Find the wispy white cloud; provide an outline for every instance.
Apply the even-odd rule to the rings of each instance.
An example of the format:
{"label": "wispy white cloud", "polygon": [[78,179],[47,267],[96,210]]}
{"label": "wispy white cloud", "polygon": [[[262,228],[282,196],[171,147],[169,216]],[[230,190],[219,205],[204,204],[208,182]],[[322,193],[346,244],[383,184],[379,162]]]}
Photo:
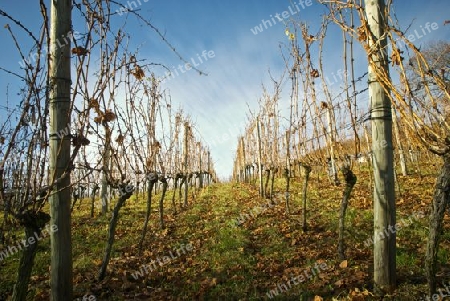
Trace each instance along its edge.
{"label": "wispy white cloud", "polygon": [[280,75],[283,67],[281,56],[277,55],[278,41],[270,33],[266,35],[271,38],[273,43],[254,43],[260,38],[246,33],[237,33],[235,41],[220,42],[211,47],[215,54],[214,58],[206,62],[199,67],[209,75],[200,77],[193,69],[171,80],[167,85],[174,100],[182,105],[193,117],[206,143],[210,145],[212,154],[215,161],[217,171],[222,178],[231,174],[234,152],[236,148],[238,135],[242,134],[247,120],[248,104],[254,110],[262,91],[262,84],[270,85],[268,70],[272,65],[271,71],[275,77]]}

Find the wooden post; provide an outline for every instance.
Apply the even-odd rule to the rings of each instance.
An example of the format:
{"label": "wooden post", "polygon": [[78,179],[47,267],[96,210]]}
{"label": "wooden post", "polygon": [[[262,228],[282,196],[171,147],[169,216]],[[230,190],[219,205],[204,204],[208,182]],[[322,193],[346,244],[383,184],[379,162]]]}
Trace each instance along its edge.
{"label": "wooden post", "polygon": [[184,150],[183,148],[184,154],[184,175],[185,179],[184,186],[184,206],[187,207],[188,203],[188,187],[189,183],[188,176],[188,156],[189,152],[188,150],[189,132],[190,128],[189,127],[189,123],[186,121],[184,124]]}
{"label": "wooden post", "polygon": [[259,115],[256,119],[257,134],[258,144],[258,153],[259,179],[260,185],[259,190],[261,198],[262,196],[263,198],[265,194],[264,191],[263,181],[262,162],[262,156],[261,137],[261,131],[260,126]]}
{"label": "wooden post", "polygon": [[286,214],[289,215],[290,213],[290,179],[291,175],[290,168],[290,130],[287,130],[285,134],[286,144],[286,165],[284,173],[286,181],[285,200],[286,210]]}
{"label": "wooden post", "polygon": [[369,170],[369,189],[372,189],[372,178],[373,174],[372,171],[373,159],[373,155],[371,147],[367,128],[365,124],[361,125],[363,126],[364,135],[366,143],[367,151],[367,159]]}
{"label": "wooden post", "polygon": [[108,200],[107,193],[108,187],[107,178],[107,174],[110,170],[110,166],[111,156],[110,157],[111,130],[109,126],[105,126],[105,147],[103,155],[103,166],[104,170],[102,172],[101,195],[100,193],[101,203],[101,214],[104,215],[107,213],[108,209]]}
{"label": "wooden post", "polygon": [[246,160],[245,152],[246,150],[245,145],[244,138],[242,135],[241,140],[241,153],[242,163],[241,167],[243,170],[243,178],[245,183],[249,182],[248,181],[247,177]]}
{"label": "wooden post", "polygon": [[197,147],[198,145],[199,159],[198,157],[199,161],[199,189],[202,189],[203,187],[203,182],[202,159],[202,152],[203,150],[200,142],[198,142]]}
{"label": "wooden post", "polygon": [[[50,40],[52,46],[50,52],[51,57],[49,69],[50,83],[50,138],[49,146],[50,150],[49,173],[52,180],[59,179],[70,167],[71,139],[69,133],[63,137],[60,133],[66,132],[70,128],[71,98],[70,39],[65,40],[64,46],[56,43],[68,35],[71,31],[72,22],[71,18],[72,0],[54,0],[50,2],[51,8],[51,21]],[[50,204],[51,226],[55,231],[50,232],[51,252],[50,301],[73,300],[72,267],[71,217],[70,204],[71,200],[70,185],[70,174],[54,184],[49,200]]]}
{"label": "wooden post", "polygon": [[337,167],[335,157],[335,151],[334,147],[335,145],[334,118],[332,118],[332,112],[333,108],[331,104],[331,102],[326,109],[326,113],[328,126],[329,133],[328,135],[328,139],[330,154],[330,160],[332,171],[332,179],[335,185],[339,185],[339,181]]}
{"label": "wooden post", "polygon": [[210,167],[210,152],[208,149],[207,156],[207,184],[209,187],[210,183],[210,170],[211,172]]}
{"label": "wooden post", "polygon": [[365,0],[367,19],[370,30],[369,39],[369,47],[373,47],[372,54],[369,58],[369,89],[372,135],[372,143],[374,178],[374,286],[375,292],[381,294],[393,292],[396,285],[396,234],[391,231],[388,235],[384,233],[396,225],[396,214],[393,160],[391,103],[387,93],[383,88],[376,74],[375,68],[382,69],[389,76],[388,64],[387,43],[385,32],[386,17],[384,0]]}

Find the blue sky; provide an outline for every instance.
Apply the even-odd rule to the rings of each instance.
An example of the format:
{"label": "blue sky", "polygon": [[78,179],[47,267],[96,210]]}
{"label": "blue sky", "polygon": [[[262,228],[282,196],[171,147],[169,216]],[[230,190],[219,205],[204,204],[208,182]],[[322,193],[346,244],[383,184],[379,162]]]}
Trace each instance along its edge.
{"label": "blue sky", "polygon": [[[283,0],[209,1],[203,0],[177,1],[134,0],[135,5],[130,1],[121,1],[125,6],[135,8],[165,34],[167,38],[186,60],[196,62],[201,70],[207,73],[207,76],[201,76],[193,70],[187,71],[164,83],[163,88],[169,90],[174,103],[181,105],[192,117],[205,142],[210,144],[212,156],[219,175],[224,178],[231,174],[234,153],[236,148],[238,134],[242,132],[249,106],[253,109],[257,107],[257,101],[262,95],[262,83],[272,88],[268,69],[276,79],[283,72],[284,63],[280,53],[280,44],[288,43],[285,33],[285,27],[274,15],[286,11],[297,11],[296,7],[300,8],[299,12],[292,16],[295,20],[307,21],[314,34],[320,24],[325,8],[313,1],[309,7],[306,2]],[[435,40],[450,40],[450,25],[444,26],[444,21],[450,18],[450,2],[446,0],[421,1],[417,0],[396,0],[393,7],[403,28],[412,23],[410,31],[417,30],[427,22],[436,22],[439,27],[415,42],[419,45]],[[155,33],[135,19],[131,14],[124,13],[114,19],[118,26],[126,22],[126,31],[132,34],[132,45],[139,47],[139,56],[150,62],[161,63],[172,69],[182,63],[161,40]],[[38,1],[25,0],[21,1],[0,0],[0,8],[19,20],[38,36],[40,20]],[[3,54],[0,58],[0,67],[20,73],[19,57],[9,34],[2,26],[0,32]],[[341,60],[341,37],[339,31],[330,31],[326,53],[326,70],[330,75],[337,70],[334,63]],[[15,97],[21,84],[12,76],[0,71],[0,93],[3,97],[0,103],[0,122],[3,122],[6,90],[9,85],[9,97],[10,105],[19,103]],[[31,48],[30,39],[8,20],[2,16],[2,25],[9,23],[23,45]],[[357,74],[365,73],[365,56],[360,54],[357,58]],[[254,35],[255,27],[261,24],[264,19],[268,28]],[[83,32],[83,24],[74,23],[74,31]],[[205,52],[213,55],[199,61],[199,57]],[[270,27],[267,23],[272,17],[277,22]],[[155,73],[163,75],[165,70],[156,68]],[[289,86],[284,86],[287,93]]]}

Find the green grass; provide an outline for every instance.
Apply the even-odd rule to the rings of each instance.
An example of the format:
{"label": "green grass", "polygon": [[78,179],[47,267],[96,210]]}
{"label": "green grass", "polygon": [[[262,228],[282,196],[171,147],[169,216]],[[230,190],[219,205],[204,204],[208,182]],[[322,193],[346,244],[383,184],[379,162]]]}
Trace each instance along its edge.
{"label": "green grass", "polygon": [[[275,300],[309,300],[318,294],[326,300],[350,300],[364,294],[364,289],[370,289],[370,267],[372,260],[372,246],[364,247],[364,241],[373,235],[373,209],[367,171],[362,169],[350,201],[346,217],[346,236],[348,267],[339,267],[340,261],[337,257],[337,228],[343,185],[336,187],[330,184],[327,178],[313,174],[308,188],[307,213],[308,231],[303,233],[301,220],[302,208],[301,191],[303,184],[302,178],[291,179],[291,216],[286,216],[284,200],[285,179],[276,179],[275,192],[279,196],[275,206],[260,211],[237,227],[234,222],[242,214],[249,214],[266,202],[258,197],[257,186],[245,184],[216,184],[202,190],[194,201],[190,190],[189,206],[174,215],[171,201],[172,191],[168,193],[165,202],[165,230],[159,229],[158,214],[157,210],[159,195],[153,197],[151,218],[142,255],[137,248],[146,212],[145,195],[140,195],[137,201],[133,196],[121,211],[114,245],[106,279],[97,283],[96,278],[103,255],[110,216],[98,216],[98,207],[94,218],[89,217],[90,203],[87,199],[83,201],[80,209],[75,208],[72,219],[74,283],[75,297],[82,297],[85,293],[94,294],[98,300],[132,300],[136,298],[158,300],[260,300],[266,298],[267,292],[313,265],[316,261],[326,262],[329,268],[317,277],[293,287]],[[385,300],[411,300],[425,294],[424,269],[425,245],[428,233],[428,217],[415,220],[397,232],[397,272],[399,279],[397,292]],[[422,179],[413,176],[408,178],[400,178],[403,189],[402,196],[398,198],[397,219],[408,218],[414,212],[422,208],[427,213],[431,197],[433,178],[429,176]],[[49,238],[41,241],[35,262],[28,300],[48,300],[49,256]],[[158,256],[163,256],[180,245],[189,243],[193,244],[193,250],[137,280],[131,278],[131,273]],[[20,253],[1,261],[0,299],[5,299],[12,291]],[[445,275],[450,257],[450,227],[447,216],[438,257],[441,264],[440,274]],[[20,238],[19,230],[14,233]],[[371,300],[370,294],[364,299]]]}

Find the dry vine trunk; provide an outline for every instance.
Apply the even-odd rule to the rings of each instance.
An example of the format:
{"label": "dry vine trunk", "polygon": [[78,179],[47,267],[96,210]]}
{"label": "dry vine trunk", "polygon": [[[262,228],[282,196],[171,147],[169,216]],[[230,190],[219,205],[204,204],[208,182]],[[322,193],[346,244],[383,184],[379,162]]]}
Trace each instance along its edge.
{"label": "dry vine trunk", "polygon": [[303,231],[307,231],[307,223],[306,219],[307,215],[306,205],[307,201],[307,190],[309,178],[311,171],[311,167],[307,165],[301,164],[304,170],[304,181],[302,195],[302,227]]}
{"label": "dry vine trunk", "polygon": [[99,281],[103,280],[106,274],[107,265],[109,264],[111,253],[112,247],[115,240],[115,232],[116,228],[119,218],[119,212],[122,207],[125,203],[127,199],[131,197],[134,189],[130,189],[130,185],[122,184],[119,189],[120,189],[120,196],[113,210],[112,216],[110,222],[108,234],[108,240],[103,259],[101,267],[99,271],[98,279]]}
{"label": "dry vine trunk", "polygon": [[181,180],[179,184],[179,194],[180,208],[183,208],[183,200],[182,202],[183,198],[182,189],[184,184],[187,179],[186,175],[182,174],[181,175]]}
{"label": "dry vine trunk", "polygon": [[290,180],[289,169],[287,168],[284,169],[284,174],[286,181],[285,199],[286,213],[288,215],[290,215],[290,206],[289,202],[290,190]]}
{"label": "dry vine trunk", "polygon": [[148,177],[147,194],[147,202],[146,217],[144,223],[141,239],[138,246],[140,254],[141,253],[142,253],[143,248],[143,244],[147,231],[149,219],[150,218],[152,199],[152,193],[155,183],[157,183],[158,178],[156,173],[150,173]]}
{"label": "dry vine trunk", "polygon": [[95,200],[95,196],[99,188],[98,184],[96,183],[93,188],[91,194],[91,200],[90,217],[92,218],[94,215]]}
{"label": "dry vine trunk", "polygon": [[188,196],[189,180],[189,176],[190,175],[186,174],[184,176],[184,203],[183,205],[186,209],[188,205]]}
{"label": "dry vine trunk", "polygon": [[71,208],[71,212],[73,212],[73,210],[77,201],[80,200],[79,206],[81,206],[81,201],[78,189],[78,187],[75,187],[74,190],[73,194],[72,192],[73,199]]}
{"label": "dry vine trunk", "polygon": [[395,107],[392,107],[393,130],[395,137],[398,150],[400,165],[402,173],[403,176],[407,176],[408,172],[407,170],[406,159],[404,153],[404,149],[400,136],[398,121],[396,112]]}
{"label": "dry vine trunk", "polygon": [[[19,216],[20,223],[24,225],[25,229],[25,239],[28,243],[28,245],[24,247],[24,250],[20,259],[17,278],[11,301],[25,301],[27,294],[29,281],[33,267],[39,239],[35,239],[35,235],[40,236],[42,229],[50,219],[49,215],[43,212],[28,212]],[[29,240],[32,238],[34,243]]]}
{"label": "dry vine trunk", "polygon": [[[182,178],[183,177],[179,174],[176,174],[173,180],[174,182],[173,192],[172,199],[172,205],[174,210],[174,214],[177,214],[176,202],[175,197],[176,199],[176,195],[178,188],[178,183],[180,178]],[[180,198],[181,200],[181,195]]]}
{"label": "dry vine trunk", "polygon": [[164,208],[163,203],[167,189],[168,183],[167,184],[167,179],[164,177],[163,176],[160,180],[162,184],[162,192],[161,197],[159,203],[160,228],[163,229],[165,229],[164,219],[163,216],[164,212]]}
{"label": "dry vine trunk", "polygon": [[338,249],[338,253],[341,260],[345,260],[344,230],[345,232],[345,217],[349,199],[353,188],[357,181],[357,177],[353,173],[349,167],[344,167],[342,171],[345,181],[346,185],[343,194],[340,211],[339,222],[339,228]]}
{"label": "dry vine trunk", "polygon": [[266,177],[264,187],[265,194],[265,198],[270,198],[270,193],[268,189],[269,180],[271,176],[270,177],[271,173],[271,169],[267,169],[265,170],[266,174]]}
{"label": "dry vine trunk", "polygon": [[271,182],[270,191],[270,195],[269,197],[272,202],[273,200],[274,184],[275,175],[278,171],[278,168],[276,167],[272,168],[271,169]]}
{"label": "dry vine trunk", "polygon": [[436,271],[438,247],[442,230],[442,224],[445,212],[447,206],[450,206],[450,154],[446,153],[443,157],[444,161],[439,175],[436,182],[429,221],[429,232],[426,255],[426,273],[429,289],[429,297],[432,298],[436,291]]}

